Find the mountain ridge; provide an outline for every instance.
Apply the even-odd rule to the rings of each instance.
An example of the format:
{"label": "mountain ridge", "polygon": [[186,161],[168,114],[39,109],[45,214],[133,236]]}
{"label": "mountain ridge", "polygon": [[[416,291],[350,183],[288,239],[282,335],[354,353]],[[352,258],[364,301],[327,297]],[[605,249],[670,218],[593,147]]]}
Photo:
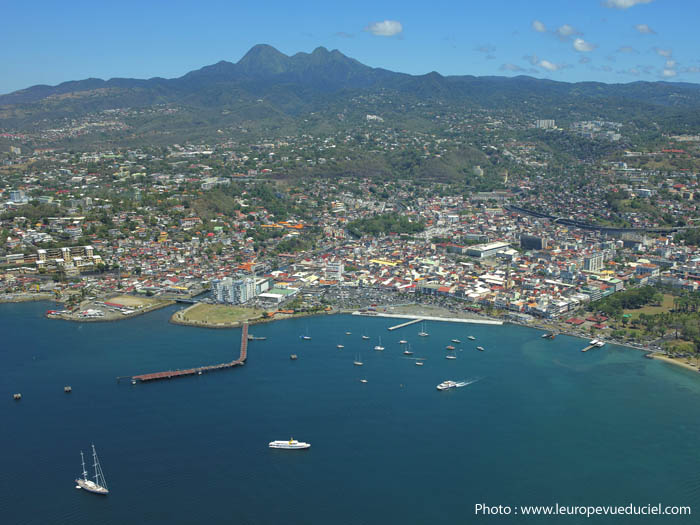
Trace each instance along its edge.
{"label": "mountain ridge", "polygon": [[[522,75],[516,77],[460,75],[444,76],[435,71],[418,76],[368,66],[338,51],[319,47],[309,53],[303,52],[287,55],[266,44],[255,45],[236,63],[223,60],[169,79],[158,77],[148,79],[116,78],[105,80],[94,78],[65,82],[55,86],[37,85],[0,96],[0,126],[16,129],[31,127],[43,120],[71,118],[105,110],[148,107],[165,104],[188,108],[190,129],[236,125],[267,119],[290,122],[312,113],[322,114],[328,127],[349,107],[357,107],[354,101],[358,96],[384,100],[382,108],[394,112],[402,107],[416,107],[415,103],[435,103],[444,108],[460,111],[466,108],[508,110],[529,118],[580,119],[634,120],[654,125],[658,122],[671,123],[674,131],[694,131],[700,127],[700,84],[638,81],[625,84],[608,84],[594,81],[571,83]],[[382,110],[369,101],[365,106],[367,114]],[[171,126],[170,121],[162,120],[162,127]],[[411,115],[405,115],[405,122],[411,122]]]}

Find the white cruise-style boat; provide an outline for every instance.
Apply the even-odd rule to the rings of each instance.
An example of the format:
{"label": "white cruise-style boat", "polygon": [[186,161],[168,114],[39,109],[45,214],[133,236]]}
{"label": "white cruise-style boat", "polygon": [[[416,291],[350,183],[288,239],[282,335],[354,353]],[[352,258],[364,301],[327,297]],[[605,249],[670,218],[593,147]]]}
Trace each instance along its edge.
{"label": "white cruise-style boat", "polygon": [[297,441],[292,438],[288,440],[279,440],[273,441],[269,443],[269,448],[282,449],[296,450],[301,449],[307,449],[311,446],[309,443]]}
{"label": "white cruise-style boat", "polygon": [[455,388],[458,386],[457,382],[449,380],[445,380],[447,381],[444,381],[438,385],[437,384],[437,389],[443,391],[441,390],[446,390],[451,388]]}
{"label": "white cruise-style boat", "polygon": [[81,450],[82,477],[75,480],[77,489],[83,489],[96,494],[105,495],[109,493],[104,476],[95,449],[94,445],[92,445],[93,461],[93,466],[95,471],[94,480],[88,479],[84,459],[83,453]]}

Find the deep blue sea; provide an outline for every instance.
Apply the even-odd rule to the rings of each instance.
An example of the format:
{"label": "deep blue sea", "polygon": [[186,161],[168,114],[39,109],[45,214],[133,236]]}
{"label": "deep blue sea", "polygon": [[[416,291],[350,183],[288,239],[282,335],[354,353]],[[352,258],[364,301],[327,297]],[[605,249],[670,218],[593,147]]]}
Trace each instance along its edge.
{"label": "deep blue sea", "polygon": [[[43,318],[48,303],[0,304],[0,414],[3,418],[0,433],[0,522],[10,524],[232,523],[247,524],[634,523],[696,523],[700,512],[700,375],[644,358],[639,352],[610,345],[581,354],[585,341],[565,336],[543,341],[540,331],[516,326],[495,327],[428,321],[429,338],[418,337],[419,324],[388,333],[401,320],[337,315],[277,322],[251,327],[251,333],[268,339],[250,343],[246,366],[198,376],[134,385],[115,377],[229,361],[239,354],[240,329],[212,330],[178,326],[167,323],[176,306],[117,323],[71,323]],[[566,505],[691,505],[696,517],[543,518],[474,516],[474,505],[551,505],[557,502]],[[73,479],[80,474],[80,450],[86,451],[95,443],[111,493],[104,498],[75,489]],[[313,444],[307,452],[268,449],[268,441],[292,437]],[[403,356],[398,340],[408,339],[416,356],[427,358],[422,368]],[[440,393],[435,386],[446,379],[475,381],[465,387]],[[455,360],[445,359],[451,338],[460,338]],[[380,335],[385,351],[373,351]],[[358,353],[365,366],[352,366]],[[14,392],[22,392],[21,402],[11,399]],[[308,332],[311,341],[298,338]]]}

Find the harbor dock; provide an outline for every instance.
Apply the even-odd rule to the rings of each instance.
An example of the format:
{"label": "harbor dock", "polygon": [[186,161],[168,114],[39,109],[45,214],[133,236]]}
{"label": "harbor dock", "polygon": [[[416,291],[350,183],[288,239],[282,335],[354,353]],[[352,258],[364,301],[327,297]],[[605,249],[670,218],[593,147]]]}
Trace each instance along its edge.
{"label": "harbor dock", "polygon": [[425,320],[422,318],[416,318],[418,319],[413,319],[411,320],[388,328],[389,331],[392,331],[420,322]]}
{"label": "harbor dock", "polygon": [[214,365],[210,365],[187,369],[177,370],[170,370],[146,374],[131,376],[132,382],[145,382],[163,379],[168,379],[185,376],[196,375],[212,371],[225,369],[243,365],[247,358],[248,332],[248,323],[244,323],[242,328],[240,352],[238,359],[233,361]]}
{"label": "harbor dock", "polygon": [[581,350],[581,352],[586,352],[591,349],[595,347],[595,345],[593,344],[589,344],[589,345]]}

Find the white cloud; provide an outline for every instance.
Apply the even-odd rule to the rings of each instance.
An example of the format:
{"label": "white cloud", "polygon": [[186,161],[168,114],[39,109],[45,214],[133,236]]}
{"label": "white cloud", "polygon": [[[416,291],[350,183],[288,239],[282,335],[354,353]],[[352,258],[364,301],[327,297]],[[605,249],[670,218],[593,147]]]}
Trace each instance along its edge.
{"label": "white cloud", "polygon": [[639,69],[631,67],[625,70],[620,70],[616,71],[616,73],[621,74],[637,76],[639,76],[641,72],[640,71]]}
{"label": "white cloud", "polygon": [[645,24],[638,24],[633,27],[640,33],[643,34],[656,34],[656,33],[649,25]]}
{"label": "white cloud", "polygon": [[525,70],[521,67],[517,65],[510,63],[506,63],[501,65],[499,69],[502,71],[519,72],[524,72]]}
{"label": "white cloud", "polygon": [[565,40],[574,35],[579,34],[574,27],[568,24],[565,24],[556,29],[555,33],[560,39]]}
{"label": "white cloud", "polygon": [[533,66],[538,64],[539,60],[538,56],[534,54],[532,55],[527,55],[523,57],[525,61],[526,60]]}
{"label": "white cloud", "polygon": [[374,22],[368,25],[365,30],[377,36],[393,36],[402,32],[403,28],[401,23],[397,21],[391,20],[386,20],[381,22]]}
{"label": "white cloud", "polygon": [[532,24],[531,24],[533,29],[538,32],[545,32],[547,31],[546,27],[541,21],[537,20],[533,20]]}
{"label": "white cloud", "polygon": [[672,50],[670,49],[654,48],[655,52],[659,55],[668,58],[672,56]]}
{"label": "white cloud", "polygon": [[487,44],[486,45],[476,46],[475,51],[482,53],[489,54],[494,53],[496,49],[493,45]]}
{"label": "white cloud", "polygon": [[630,46],[623,46],[618,49],[618,52],[623,53],[627,53],[636,54],[640,53],[637,50]]}
{"label": "white cloud", "polygon": [[576,51],[583,52],[590,52],[597,46],[580,38],[576,38],[573,43],[573,46]]}
{"label": "white cloud", "polygon": [[669,78],[671,77],[675,77],[677,74],[675,70],[671,69],[664,69],[663,72],[663,77]]}
{"label": "white cloud", "polygon": [[639,4],[647,4],[652,2],[654,0],[606,0],[604,3],[605,6],[609,8],[623,9],[627,9]]}
{"label": "white cloud", "polygon": [[549,71],[556,71],[558,70],[562,67],[549,61],[544,59],[540,61],[538,65],[543,68]]}
{"label": "white cloud", "polygon": [[668,61],[667,59],[665,66],[667,69],[674,68],[676,65],[676,61],[671,59],[669,59]]}

